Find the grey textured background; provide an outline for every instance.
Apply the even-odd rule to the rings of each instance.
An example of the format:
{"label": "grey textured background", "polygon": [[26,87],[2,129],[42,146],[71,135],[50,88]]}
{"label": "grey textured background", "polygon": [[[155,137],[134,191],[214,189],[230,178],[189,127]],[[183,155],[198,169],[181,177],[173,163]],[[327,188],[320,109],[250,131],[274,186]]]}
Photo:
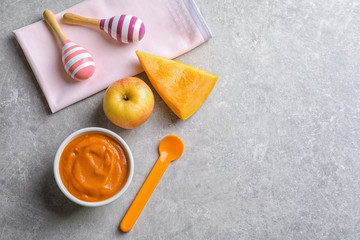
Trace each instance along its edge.
{"label": "grey textured background", "polygon": [[[220,76],[213,91],[202,107],[186,122],[177,119],[155,92],[155,108],[152,116],[145,124],[134,130],[123,130],[110,123],[103,114],[101,104],[104,91],[52,115],[23,53],[10,31],[39,20],[45,7],[58,12],[80,1],[76,0],[53,1],[49,0],[2,0],[0,16],[0,87],[0,150],[1,154],[0,225],[0,239],[360,239],[360,36],[360,2],[356,0],[277,0],[273,1],[257,0],[196,1],[215,37],[205,44],[177,59]],[[77,206],[65,198],[55,184],[52,171],[53,158],[59,145],[67,135],[78,129],[90,126],[101,126],[117,132],[126,140],[133,151],[136,165],[133,181],[126,193],[117,201],[107,206],[93,209]],[[169,134],[178,134],[185,142],[185,152],[181,159],[171,164],[131,232],[124,235],[118,231],[119,223],[157,158],[157,146],[161,138]],[[140,77],[149,82],[143,73]]]}

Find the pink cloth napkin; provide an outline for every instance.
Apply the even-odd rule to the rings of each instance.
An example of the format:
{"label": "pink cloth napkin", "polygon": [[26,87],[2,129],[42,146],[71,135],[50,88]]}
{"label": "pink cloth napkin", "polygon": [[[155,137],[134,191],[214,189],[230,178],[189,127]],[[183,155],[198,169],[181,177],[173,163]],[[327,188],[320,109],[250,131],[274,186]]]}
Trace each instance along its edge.
{"label": "pink cloth napkin", "polygon": [[[94,74],[90,79],[80,82],[75,81],[68,76],[63,67],[61,60],[61,44],[52,30],[43,20],[14,31],[16,37],[32,69],[53,113],[59,110],[96,93],[106,88],[112,83],[122,78],[135,75],[143,71],[134,51],[138,50],[170,58],[174,58],[189,51],[211,38],[211,33],[193,0],[87,0],[55,15],[68,38],[88,50],[96,62],[96,69]],[[142,18],[146,29],[145,37],[139,43],[124,44],[116,41],[104,32],[99,30],[81,26],[72,26],[64,24],[60,21],[66,11],[88,17],[101,19],[123,14],[129,14]]]}

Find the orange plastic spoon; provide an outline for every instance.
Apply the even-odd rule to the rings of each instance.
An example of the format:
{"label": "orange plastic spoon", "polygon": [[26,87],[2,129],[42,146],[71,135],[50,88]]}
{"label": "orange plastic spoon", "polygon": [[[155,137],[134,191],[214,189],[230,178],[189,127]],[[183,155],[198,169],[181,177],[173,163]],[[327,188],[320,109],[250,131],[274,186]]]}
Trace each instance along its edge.
{"label": "orange plastic spoon", "polygon": [[127,232],[131,230],[137,219],[157,185],[168,166],[170,162],[175,160],[179,158],[183,154],[184,146],[182,140],[178,137],[174,135],[169,135],[162,139],[159,146],[159,151],[160,155],[157,161],[148,176],[140,190],[134,200],[123,219],[120,225],[120,229],[124,232]]}

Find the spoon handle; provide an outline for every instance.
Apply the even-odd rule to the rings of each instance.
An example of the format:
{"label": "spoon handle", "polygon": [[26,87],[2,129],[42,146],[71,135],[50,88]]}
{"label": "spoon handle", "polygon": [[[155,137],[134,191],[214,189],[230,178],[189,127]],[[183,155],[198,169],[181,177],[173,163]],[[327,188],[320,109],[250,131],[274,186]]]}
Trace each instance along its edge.
{"label": "spoon handle", "polygon": [[166,161],[167,152],[162,152],[159,158],[152,169],[140,190],[134,200],[124,217],[120,225],[120,229],[124,232],[127,232],[131,230],[137,219],[157,185],[168,166],[171,161]]}
{"label": "spoon handle", "polygon": [[51,26],[58,36],[61,41],[62,42],[63,42],[68,39],[68,38],[62,30],[59,25],[55,17],[55,16],[51,10],[45,10],[43,14],[43,16],[47,23]]}
{"label": "spoon handle", "polygon": [[64,22],[68,24],[82,25],[91,26],[100,27],[100,19],[87,18],[82,16],[71,13],[67,13],[63,15],[63,22]]}

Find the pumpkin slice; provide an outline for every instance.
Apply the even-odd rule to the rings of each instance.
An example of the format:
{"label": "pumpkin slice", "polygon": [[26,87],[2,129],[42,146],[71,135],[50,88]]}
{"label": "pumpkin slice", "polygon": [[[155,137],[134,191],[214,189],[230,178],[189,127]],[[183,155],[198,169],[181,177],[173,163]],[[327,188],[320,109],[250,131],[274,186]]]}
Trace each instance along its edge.
{"label": "pumpkin slice", "polygon": [[160,96],[175,114],[180,118],[184,120],[191,116],[203,103],[214,87],[218,77],[212,74],[194,67],[172,60],[162,57],[138,51],[136,51],[138,58],[150,81]]}

